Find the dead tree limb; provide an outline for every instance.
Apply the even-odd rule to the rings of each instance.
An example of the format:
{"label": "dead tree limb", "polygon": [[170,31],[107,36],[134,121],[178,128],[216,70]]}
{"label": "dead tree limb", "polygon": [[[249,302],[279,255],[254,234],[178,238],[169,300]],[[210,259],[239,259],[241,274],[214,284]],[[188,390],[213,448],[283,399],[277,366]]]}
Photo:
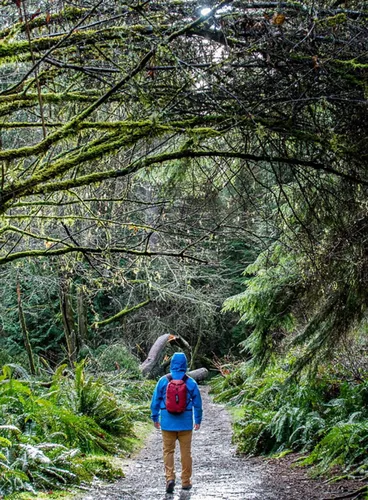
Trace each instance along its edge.
{"label": "dead tree limb", "polygon": [[[167,346],[168,342],[180,340],[183,342],[186,348],[190,349],[189,344],[184,339],[168,334],[164,334],[157,339],[151,348],[145,361],[140,365],[140,369],[143,375],[153,378],[155,376],[163,374],[169,362],[163,365],[162,363],[166,346]],[[208,371],[205,367],[200,369],[189,371],[188,375],[198,382],[204,380],[208,375]]]}
{"label": "dead tree limb", "polygon": [[148,376],[154,376],[160,372],[160,367],[162,360],[164,356],[164,350],[168,341],[170,337],[170,334],[164,334],[159,337],[155,342],[151,348],[148,354],[147,358],[140,366],[141,371],[143,375]]}
{"label": "dead tree limb", "polygon": [[193,370],[188,372],[187,374],[197,382],[200,382],[206,379],[208,375],[209,371],[205,368],[198,368],[200,369]]}

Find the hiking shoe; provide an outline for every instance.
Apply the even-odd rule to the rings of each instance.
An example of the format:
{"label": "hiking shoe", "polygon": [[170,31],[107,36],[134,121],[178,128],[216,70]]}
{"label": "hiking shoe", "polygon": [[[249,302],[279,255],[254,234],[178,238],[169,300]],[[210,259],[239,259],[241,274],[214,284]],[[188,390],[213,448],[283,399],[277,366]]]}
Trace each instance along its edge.
{"label": "hiking shoe", "polygon": [[166,493],[173,493],[175,485],[175,481],[173,480],[169,480],[166,485]]}
{"label": "hiking shoe", "polygon": [[190,484],[186,485],[183,485],[182,488],[184,490],[190,490],[192,487],[192,485]]}

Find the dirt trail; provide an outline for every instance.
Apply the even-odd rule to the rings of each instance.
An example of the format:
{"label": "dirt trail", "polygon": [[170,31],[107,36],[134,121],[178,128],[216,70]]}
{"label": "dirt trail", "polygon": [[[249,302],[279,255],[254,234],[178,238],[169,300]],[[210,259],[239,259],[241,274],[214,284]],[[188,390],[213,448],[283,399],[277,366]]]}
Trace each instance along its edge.
{"label": "dirt trail", "polygon": [[98,488],[82,497],[82,500],[154,500],[158,499],[177,500],[211,500],[215,499],[238,500],[273,500],[283,498],[274,493],[272,486],[266,487],[265,467],[261,464],[248,462],[235,455],[235,448],[231,443],[231,424],[229,415],[224,407],[212,403],[208,395],[208,388],[201,388],[204,408],[204,418],[200,431],[194,433],[192,453],[193,457],[193,489],[188,492],[180,490],[180,468],[178,450],[176,456],[177,481],[178,485],[173,495],[165,494],[165,483],[163,471],[161,433],[157,430],[151,434],[144,448],[134,460],[128,461],[124,469],[126,476],[123,480]]}

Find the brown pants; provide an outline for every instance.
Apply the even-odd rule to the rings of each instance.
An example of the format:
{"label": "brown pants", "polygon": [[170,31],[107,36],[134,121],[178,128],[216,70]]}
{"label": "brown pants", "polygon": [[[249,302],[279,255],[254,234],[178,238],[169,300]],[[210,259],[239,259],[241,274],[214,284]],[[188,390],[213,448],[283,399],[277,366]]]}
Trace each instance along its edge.
{"label": "brown pants", "polygon": [[192,466],[191,446],[192,434],[192,430],[187,431],[162,431],[163,441],[163,454],[165,470],[166,481],[175,480],[175,472],[174,457],[176,440],[179,440],[181,459],[182,471],[181,475],[182,485],[186,486],[191,484]]}

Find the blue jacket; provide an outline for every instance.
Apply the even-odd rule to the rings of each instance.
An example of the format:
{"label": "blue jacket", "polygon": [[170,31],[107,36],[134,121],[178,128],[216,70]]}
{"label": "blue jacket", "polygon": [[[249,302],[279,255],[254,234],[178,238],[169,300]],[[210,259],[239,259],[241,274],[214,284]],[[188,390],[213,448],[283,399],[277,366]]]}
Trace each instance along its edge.
{"label": "blue jacket", "polygon": [[[194,424],[200,424],[202,419],[202,405],[201,396],[196,381],[189,377],[186,382],[187,388],[187,407],[185,411],[178,415],[172,414],[167,411],[165,405],[166,393],[166,389],[169,382],[165,375],[158,382],[154,391],[151,404],[151,419],[155,422],[160,421],[162,430],[171,431],[193,430],[193,412],[194,414]],[[172,358],[170,368],[171,374],[173,379],[182,379],[187,369],[187,360],[184,353],[175,353]]]}

